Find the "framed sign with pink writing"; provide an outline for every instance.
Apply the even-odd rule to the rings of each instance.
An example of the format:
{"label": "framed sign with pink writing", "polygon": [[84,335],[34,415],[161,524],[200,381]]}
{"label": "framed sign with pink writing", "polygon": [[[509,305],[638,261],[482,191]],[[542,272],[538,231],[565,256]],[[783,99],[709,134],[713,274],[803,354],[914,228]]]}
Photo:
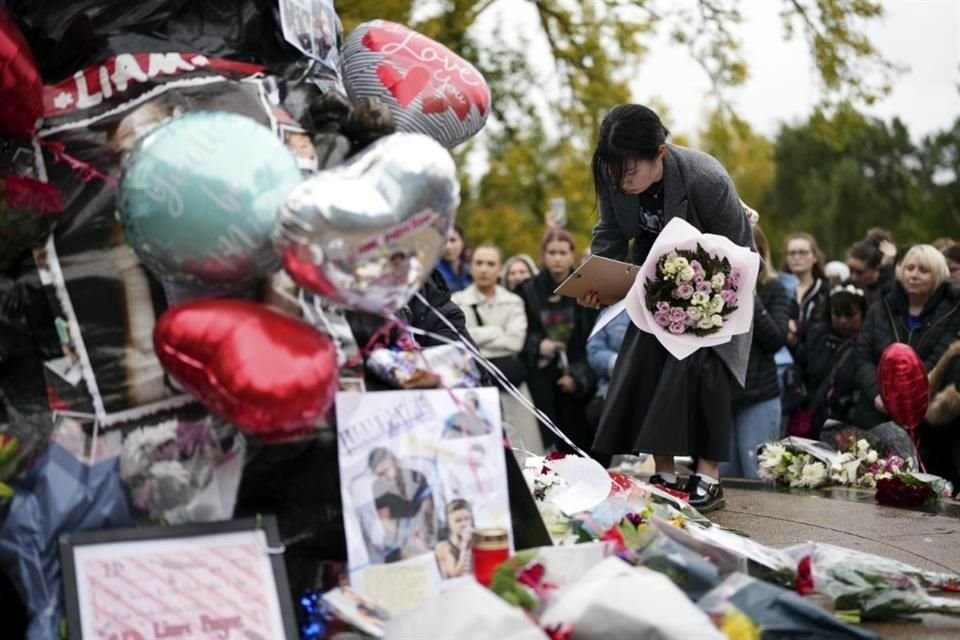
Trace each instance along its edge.
{"label": "framed sign with pink writing", "polygon": [[260,518],[170,527],[107,530],[66,535],[60,541],[68,638],[85,640],[224,640],[228,639],[267,640],[298,637],[275,518]]}

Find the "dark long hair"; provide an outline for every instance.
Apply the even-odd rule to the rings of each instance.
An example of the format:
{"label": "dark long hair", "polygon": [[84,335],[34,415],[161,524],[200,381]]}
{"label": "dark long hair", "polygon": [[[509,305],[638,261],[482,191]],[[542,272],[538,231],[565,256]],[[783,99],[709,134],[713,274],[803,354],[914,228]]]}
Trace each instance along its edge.
{"label": "dark long hair", "polygon": [[877,270],[882,266],[883,254],[879,247],[879,241],[872,239],[865,239],[855,243],[849,247],[847,252],[848,256],[863,262],[866,267],[873,270]]}
{"label": "dark long hair", "polygon": [[669,132],[655,112],[646,106],[635,104],[624,104],[616,107],[607,114],[601,124],[598,141],[592,160],[592,167],[595,191],[599,200],[601,187],[611,187],[619,189],[626,171],[627,160],[653,160],[656,156],[660,146],[665,144]]}

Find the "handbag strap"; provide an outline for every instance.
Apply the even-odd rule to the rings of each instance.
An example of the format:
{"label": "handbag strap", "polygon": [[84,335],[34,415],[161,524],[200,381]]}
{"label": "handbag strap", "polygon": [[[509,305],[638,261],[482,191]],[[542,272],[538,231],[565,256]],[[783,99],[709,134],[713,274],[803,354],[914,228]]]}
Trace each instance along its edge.
{"label": "handbag strap", "polygon": [[478,311],[478,305],[474,302],[470,307],[476,320],[478,326],[484,326],[484,323]]}

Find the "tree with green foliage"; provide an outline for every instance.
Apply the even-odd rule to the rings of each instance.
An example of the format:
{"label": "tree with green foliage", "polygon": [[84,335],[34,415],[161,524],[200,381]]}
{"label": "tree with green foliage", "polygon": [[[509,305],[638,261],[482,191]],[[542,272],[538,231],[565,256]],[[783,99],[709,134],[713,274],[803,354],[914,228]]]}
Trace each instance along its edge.
{"label": "tree with green foliage", "polygon": [[[744,150],[759,141],[737,122],[726,99],[729,90],[745,82],[750,70],[736,29],[742,20],[743,0],[446,0],[439,2],[409,0],[355,0],[337,5],[347,33],[362,21],[380,18],[401,22],[435,39],[474,63],[487,79],[493,94],[491,119],[481,139],[465,145],[455,153],[462,168],[466,157],[481,145],[486,158],[487,172],[472,182],[464,171],[460,219],[472,239],[499,242],[508,253],[536,251],[550,197],[566,198],[570,229],[583,247],[596,218],[588,159],[603,115],[615,104],[631,101],[628,81],[642,63],[647,44],[657,33],[668,33],[675,44],[686,48],[708,74],[732,135],[742,151],[727,150],[719,122],[705,142],[717,156],[746,155],[737,180],[748,199],[758,197],[770,171]],[[862,25],[883,15],[880,0],[781,0],[783,23],[788,37],[802,37],[809,44],[822,83],[824,110],[843,100],[869,103],[889,91],[889,77],[894,70],[863,34]],[[537,31],[511,40],[498,28],[491,37],[479,42],[475,27],[481,15],[507,3],[534,9]],[[547,95],[527,56],[533,37],[546,40],[553,59],[549,63],[560,79],[560,95]],[[873,85],[862,80],[867,76],[880,79]]]}
{"label": "tree with green foliage", "polygon": [[715,110],[708,118],[707,124],[697,137],[698,148],[712,155],[720,161],[730,175],[742,200],[756,208],[760,208],[767,196],[775,175],[774,154],[774,145],[767,137],[754,131],[749,124],[741,119],[722,110]]}
{"label": "tree with green foliage", "polygon": [[817,111],[801,126],[783,126],[775,142],[774,155],[776,175],[763,205],[776,248],[786,233],[802,230],[812,232],[828,255],[841,258],[846,247],[863,237],[869,227],[880,226],[892,230],[898,243],[929,242],[939,236],[954,234],[960,217],[958,185],[958,158],[960,154],[960,118],[949,130],[927,137],[918,145],[913,142],[905,125],[896,117],[889,123],[866,117],[847,105],[830,115]]}

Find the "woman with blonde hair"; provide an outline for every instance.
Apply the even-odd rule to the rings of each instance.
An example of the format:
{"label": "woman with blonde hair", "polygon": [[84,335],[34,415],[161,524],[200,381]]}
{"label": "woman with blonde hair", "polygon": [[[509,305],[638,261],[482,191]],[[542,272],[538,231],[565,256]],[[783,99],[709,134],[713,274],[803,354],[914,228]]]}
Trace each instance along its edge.
{"label": "woman with blonde hair", "polygon": [[949,282],[949,270],[944,256],[932,246],[924,244],[911,247],[896,268],[896,279],[890,292],[869,308],[862,331],[858,337],[855,354],[857,385],[862,395],[850,418],[857,426],[868,428],[889,420],[878,389],[877,368],[883,351],[893,343],[902,342],[914,348],[929,373],[956,338],[960,329],[960,290]]}
{"label": "woman with blonde hair", "polygon": [[781,413],[780,391],[774,355],[786,342],[790,303],[786,289],[779,281],[777,272],[772,266],[768,240],[758,224],[752,229],[758,252],[764,260],[765,268],[759,273],[754,301],[754,328],[744,388],[734,387],[733,400],[733,423],[730,461],[720,464],[721,476],[757,478],[757,449],[764,443],[778,438]]}
{"label": "woman with blonde hair", "polygon": [[533,258],[526,254],[517,254],[509,258],[504,262],[500,284],[509,291],[516,293],[518,287],[531,278],[538,275],[539,271]]}

